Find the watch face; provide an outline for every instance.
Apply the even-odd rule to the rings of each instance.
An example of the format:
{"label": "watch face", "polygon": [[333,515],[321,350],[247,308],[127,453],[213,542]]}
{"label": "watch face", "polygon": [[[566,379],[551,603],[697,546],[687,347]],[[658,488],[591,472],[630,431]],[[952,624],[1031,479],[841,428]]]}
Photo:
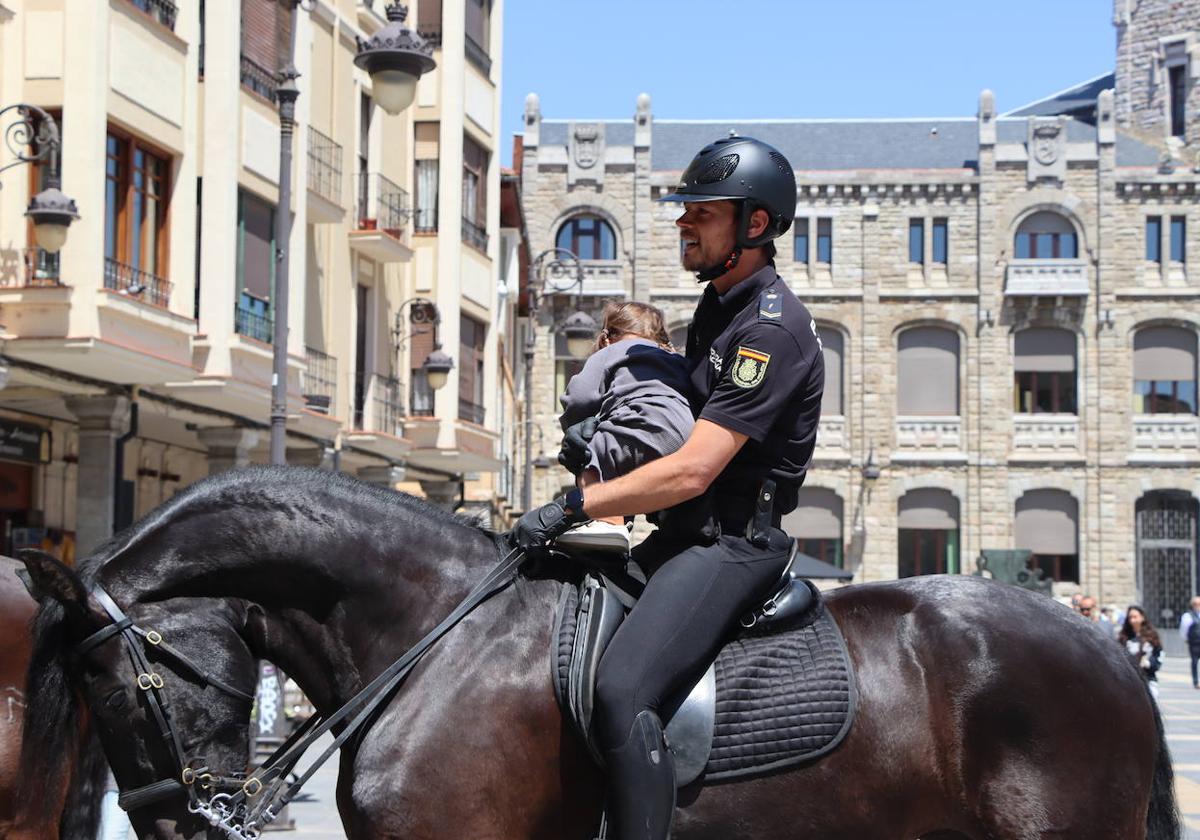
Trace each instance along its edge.
{"label": "watch face", "polygon": [[583,504],[583,494],[580,488],[574,488],[567,493],[565,501],[567,506],[573,512],[578,514],[582,512]]}

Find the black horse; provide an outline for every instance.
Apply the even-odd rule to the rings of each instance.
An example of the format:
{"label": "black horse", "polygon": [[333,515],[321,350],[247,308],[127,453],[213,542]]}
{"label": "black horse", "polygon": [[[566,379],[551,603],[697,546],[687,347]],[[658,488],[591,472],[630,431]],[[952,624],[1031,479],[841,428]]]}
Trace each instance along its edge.
{"label": "black horse", "polygon": [[[856,838],[1097,838],[1179,838],[1170,760],[1158,715],[1140,678],[1116,644],[1051,600],[1012,587],[968,577],[936,577],[845,588],[828,596],[828,608],[841,625],[857,672],[860,694],[857,722],[841,746],[812,765],[745,782],[695,787],[680,799],[674,835],[681,840],[787,837]],[[363,484],[341,475],[294,468],[255,468],[198,483],[92,554],[77,574],[42,554],[23,556],[42,598],[27,713],[24,773],[50,786],[55,774],[39,740],[71,729],[82,699],[92,711],[119,784],[125,792],[172,775],[171,754],[136,687],[134,671],[119,639],[72,658],[72,646],[112,621],[86,593],[99,583],[141,628],[154,629],[202,670],[243,692],[253,690],[256,657],[276,662],[294,677],[321,711],[331,712],[446,615],[499,558],[495,536],[411,497]],[[363,737],[342,750],[337,803],[351,838],[584,840],[593,836],[602,805],[602,779],[556,707],[550,679],[549,644],[559,583],[523,579],[483,604],[426,656]],[[156,662],[187,757],[221,775],[245,769],[249,702],[209,684],[165,656]],[[206,829],[178,795],[130,813],[140,838],[203,838]]]}

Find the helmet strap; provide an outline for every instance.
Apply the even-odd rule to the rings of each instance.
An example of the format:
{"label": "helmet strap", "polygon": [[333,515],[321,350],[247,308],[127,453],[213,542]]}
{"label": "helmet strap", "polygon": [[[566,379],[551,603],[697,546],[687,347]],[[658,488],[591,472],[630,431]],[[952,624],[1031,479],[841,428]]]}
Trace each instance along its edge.
{"label": "helmet strap", "polygon": [[698,283],[704,283],[709,282],[722,276],[737,266],[743,252],[742,248],[738,246],[731,252],[726,259],[697,273],[696,275]]}

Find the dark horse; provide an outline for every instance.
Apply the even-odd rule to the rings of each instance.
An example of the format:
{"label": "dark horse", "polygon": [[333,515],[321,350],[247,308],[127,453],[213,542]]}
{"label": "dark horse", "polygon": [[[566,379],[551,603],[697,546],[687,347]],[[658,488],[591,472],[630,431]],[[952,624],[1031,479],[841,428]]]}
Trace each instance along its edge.
{"label": "dark horse", "polygon": [[20,767],[23,713],[26,697],[26,677],[32,645],[29,625],[37,606],[16,574],[21,565],[12,558],[0,557],[0,681],[0,835],[3,840],[94,840],[98,829],[100,804],[107,773],[102,751],[86,724],[86,717],[75,726],[64,730],[52,753],[48,755],[44,772],[48,776],[44,802],[22,795]]}
{"label": "dark horse", "polygon": [[[674,832],[679,840],[734,840],[738,838],[1098,838],[1178,838],[1170,759],[1156,711],[1140,678],[1117,645],[1051,599],[968,576],[846,587],[826,600],[842,628],[859,678],[858,720],[841,746],[814,764],[745,782],[693,787],[682,792]],[[44,601],[37,620],[36,667],[26,730],[40,738],[72,724],[81,696],[96,717],[102,741],[123,791],[172,775],[169,754],[135,687],[134,672],[118,638],[71,662],[71,646],[111,620],[85,592],[100,584],[141,628],[154,630],[213,675],[245,691],[253,690],[256,657],[270,659],[293,676],[321,711],[331,712],[451,611],[500,556],[494,536],[413,498],[313,469],[256,468],[199,482],[93,553],[76,574],[43,555],[23,556]],[[337,803],[350,838],[583,840],[594,836],[602,803],[602,778],[559,712],[550,683],[550,639],[559,583],[522,579],[481,606],[427,655],[362,738],[342,750]],[[187,756],[223,775],[245,768],[249,702],[207,686],[166,656],[156,661]],[[206,832],[178,796],[130,814],[141,838],[200,838]],[[47,752],[32,744],[22,758],[31,778],[47,779]],[[81,693],[68,692],[63,669]]]}

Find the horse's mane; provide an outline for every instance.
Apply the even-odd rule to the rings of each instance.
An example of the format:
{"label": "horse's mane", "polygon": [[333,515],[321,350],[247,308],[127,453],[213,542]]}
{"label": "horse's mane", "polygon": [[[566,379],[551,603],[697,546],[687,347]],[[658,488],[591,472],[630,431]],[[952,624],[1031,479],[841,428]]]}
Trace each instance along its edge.
{"label": "horse's mane", "polygon": [[[345,474],[306,467],[257,466],[210,476],[184,489],[136,523],[97,546],[75,569],[88,587],[93,583],[102,567],[136,547],[150,535],[186,517],[234,505],[241,509],[275,509],[289,505],[307,505],[315,509],[327,508],[330,501],[342,503],[349,509],[367,509],[399,524],[418,519],[460,530],[466,535],[494,537],[493,533],[467,517],[460,516],[413,496],[366,483]],[[22,797],[33,808],[51,809],[55,801],[62,757],[80,753],[87,760],[85,731],[79,694],[67,671],[71,645],[64,606],[51,598],[42,599],[32,625],[33,634],[21,759]]]}

